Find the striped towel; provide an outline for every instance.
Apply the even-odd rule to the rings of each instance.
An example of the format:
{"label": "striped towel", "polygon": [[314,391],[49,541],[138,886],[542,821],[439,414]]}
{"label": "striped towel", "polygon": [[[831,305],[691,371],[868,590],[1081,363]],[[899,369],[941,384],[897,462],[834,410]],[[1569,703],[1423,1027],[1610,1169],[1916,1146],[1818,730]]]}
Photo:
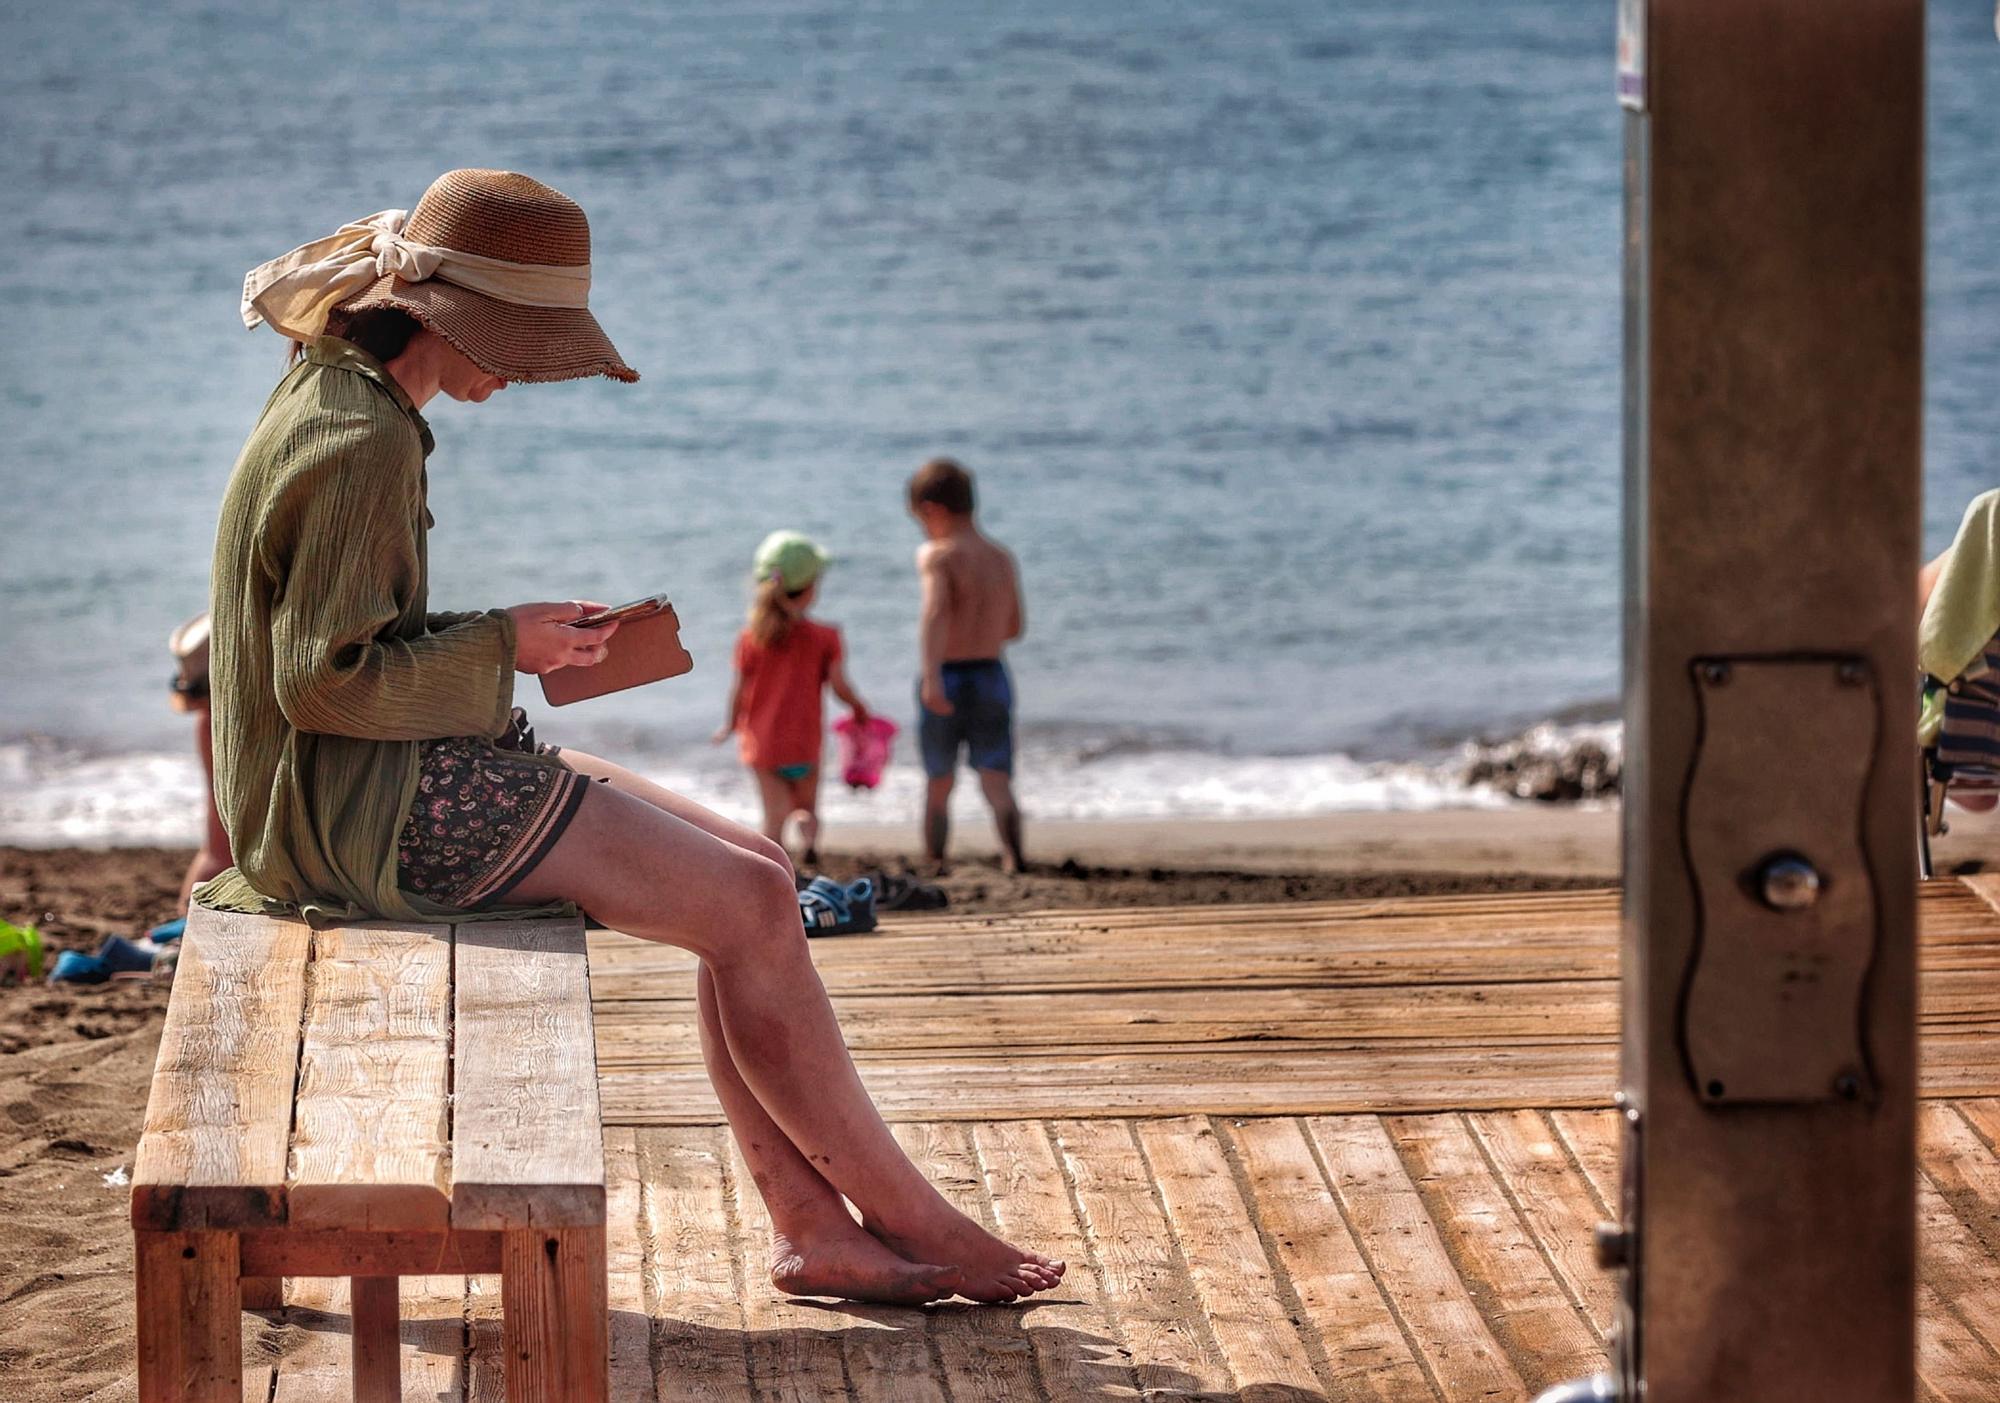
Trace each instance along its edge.
{"label": "striped towel", "polygon": [[2000,783],[2000,638],[1989,641],[1979,660],[1945,693],[1943,722],[1936,741],[1936,764],[1960,783]]}

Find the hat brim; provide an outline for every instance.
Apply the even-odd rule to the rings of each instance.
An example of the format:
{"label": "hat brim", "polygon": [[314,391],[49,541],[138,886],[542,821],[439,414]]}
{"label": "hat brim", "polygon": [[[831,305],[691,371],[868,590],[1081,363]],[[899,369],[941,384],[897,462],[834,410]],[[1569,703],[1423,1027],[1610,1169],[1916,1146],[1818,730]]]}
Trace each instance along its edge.
{"label": "hat brim", "polygon": [[387,275],[341,305],[338,311],[355,312],[377,308],[396,308],[409,313],[488,373],[516,383],[548,383],[600,375],[626,383],[637,382],[639,373],[626,364],[589,309],[524,306],[507,302],[434,278],[416,284]]}

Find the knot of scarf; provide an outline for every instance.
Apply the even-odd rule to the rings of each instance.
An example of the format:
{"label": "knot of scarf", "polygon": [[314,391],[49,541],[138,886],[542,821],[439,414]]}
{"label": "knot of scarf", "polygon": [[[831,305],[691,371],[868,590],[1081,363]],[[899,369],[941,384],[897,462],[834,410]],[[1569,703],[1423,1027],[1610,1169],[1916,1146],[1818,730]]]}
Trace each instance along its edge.
{"label": "knot of scarf", "polygon": [[306,244],[250,271],[245,279],[240,312],[248,329],[267,323],[282,334],[307,342],[323,334],[332,311],[387,275],[409,283],[438,279],[506,303],[535,307],[586,309],[591,276],[590,264],[566,266],[509,262],[413,241],[403,234],[409,211],[388,209],[343,226],[332,235]]}

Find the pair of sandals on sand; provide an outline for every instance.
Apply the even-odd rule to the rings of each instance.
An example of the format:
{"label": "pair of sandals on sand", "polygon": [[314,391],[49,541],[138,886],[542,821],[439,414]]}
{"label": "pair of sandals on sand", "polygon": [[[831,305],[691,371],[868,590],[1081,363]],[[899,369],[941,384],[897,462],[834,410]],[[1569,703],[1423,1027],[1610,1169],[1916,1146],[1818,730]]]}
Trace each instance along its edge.
{"label": "pair of sandals on sand", "polygon": [[877,928],[876,910],[934,910],[943,908],[949,900],[941,888],[901,875],[880,874],[844,883],[820,875],[802,883],[797,894],[806,935],[816,937],[869,932]]}

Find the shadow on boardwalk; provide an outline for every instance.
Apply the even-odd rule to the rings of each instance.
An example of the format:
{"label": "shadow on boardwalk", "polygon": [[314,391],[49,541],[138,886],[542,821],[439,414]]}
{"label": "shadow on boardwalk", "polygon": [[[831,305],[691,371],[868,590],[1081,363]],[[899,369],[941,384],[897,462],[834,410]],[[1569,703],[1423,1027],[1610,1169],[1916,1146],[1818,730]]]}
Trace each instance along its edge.
{"label": "shadow on boardwalk", "polygon": [[[793,1299],[788,1306],[824,1315],[826,1328],[721,1329],[624,1310],[610,1313],[614,1351],[614,1397],[625,1403],[618,1380],[650,1377],[659,1398],[849,1397],[857,1403],[894,1398],[1119,1399],[1163,1397],[1221,1403],[1322,1403],[1327,1394],[1286,1384],[1252,1382],[1236,1390],[1203,1390],[1197,1377],[1181,1369],[1140,1361],[1109,1339],[1073,1328],[1034,1324],[1032,1311],[1077,1304],[1059,1295],[1027,1306],[984,1306],[955,1302],[920,1310]],[[400,1329],[405,1352],[461,1356],[464,1377],[498,1377],[503,1368],[499,1320],[405,1319]],[[347,1337],[352,1327],[345,1313],[296,1306],[259,1315],[267,1322],[265,1349],[290,1355],[311,1335]],[[648,1359],[618,1358],[618,1342],[648,1341]],[[948,1395],[934,1387],[940,1377],[950,1385]]]}

